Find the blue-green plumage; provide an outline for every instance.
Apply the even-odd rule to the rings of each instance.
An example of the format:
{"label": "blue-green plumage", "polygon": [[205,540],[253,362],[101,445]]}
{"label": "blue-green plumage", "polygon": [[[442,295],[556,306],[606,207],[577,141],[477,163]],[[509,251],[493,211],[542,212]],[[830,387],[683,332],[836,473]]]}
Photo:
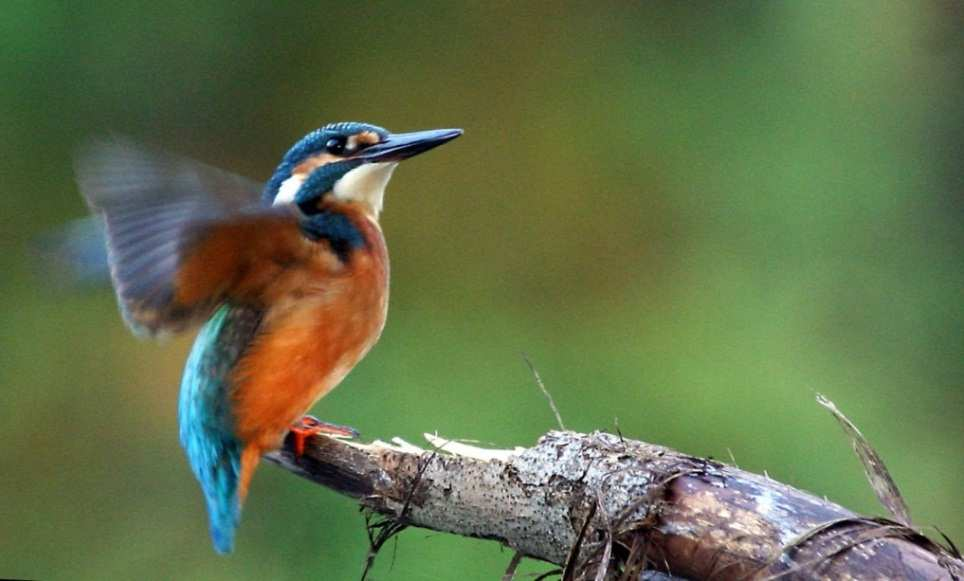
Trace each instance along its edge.
{"label": "blue-green plumage", "polygon": [[363,235],[354,223],[344,215],[333,212],[325,211],[307,217],[300,222],[300,227],[305,236],[312,240],[327,240],[332,250],[342,262],[346,262],[351,251],[357,248],[364,246],[365,242]]}
{"label": "blue-green plumage", "polygon": [[187,361],[181,387],[179,405],[179,420],[180,438],[193,471],[201,485],[208,508],[211,535],[216,550],[222,554],[232,551],[235,530],[239,521],[240,505],[237,494],[242,444],[234,435],[234,421],[230,407],[231,387],[230,374],[257,331],[261,318],[261,312],[250,308],[222,305],[200,330]]}
{"label": "blue-green plumage", "polygon": [[312,172],[299,189],[294,201],[307,215],[317,211],[318,200],[327,192],[332,190],[336,182],[348,172],[362,165],[363,161],[355,160],[348,160],[328,164]]}

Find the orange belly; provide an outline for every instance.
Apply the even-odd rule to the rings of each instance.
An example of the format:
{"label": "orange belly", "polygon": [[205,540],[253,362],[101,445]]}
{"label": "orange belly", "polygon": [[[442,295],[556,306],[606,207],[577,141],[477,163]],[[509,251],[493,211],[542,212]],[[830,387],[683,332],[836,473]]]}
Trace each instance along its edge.
{"label": "orange belly", "polygon": [[233,376],[235,433],[242,442],[263,452],[277,448],[290,425],[304,415],[315,402],[336,386],[375,344],[385,323],[388,297],[387,261],[379,252],[358,252],[341,276],[326,275],[324,282],[314,287],[301,281],[301,285],[293,295],[282,299],[268,310],[258,337],[245,354]]}

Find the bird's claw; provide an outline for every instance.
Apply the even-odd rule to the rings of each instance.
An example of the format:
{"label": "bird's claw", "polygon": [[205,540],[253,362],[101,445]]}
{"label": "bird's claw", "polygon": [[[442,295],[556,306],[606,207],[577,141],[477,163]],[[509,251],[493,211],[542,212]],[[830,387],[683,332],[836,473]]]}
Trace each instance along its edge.
{"label": "bird's claw", "polygon": [[315,417],[310,415],[305,415],[297,422],[290,427],[290,432],[293,438],[293,443],[296,456],[300,457],[304,454],[306,438],[314,435],[323,434],[334,437],[347,438],[351,439],[356,438],[360,435],[359,431],[352,427],[321,421]]}

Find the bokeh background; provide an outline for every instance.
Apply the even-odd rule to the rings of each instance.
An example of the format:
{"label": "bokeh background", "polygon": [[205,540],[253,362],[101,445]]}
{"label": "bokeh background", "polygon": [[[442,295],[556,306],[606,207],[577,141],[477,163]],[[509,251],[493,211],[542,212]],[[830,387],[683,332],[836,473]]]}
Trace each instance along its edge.
{"label": "bokeh background", "polygon": [[[399,130],[459,126],[464,138],[400,167],[390,187],[383,222],[393,257],[392,304],[383,340],[342,386],[314,409],[320,417],[357,426],[367,438],[401,436],[417,442],[424,430],[506,446],[529,444],[556,424],[519,353],[528,352],[554,395],[568,426],[582,431],[619,428],[629,436],[727,460],[872,514],[881,513],[843,434],[813,396],[824,392],[856,421],[887,461],[921,525],[937,525],[961,543],[964,409],[962,169],[964,41],[961,4],[953,2],[779,2],[716,6],[700,3],[289,3],[181,2],[71,3],[13,0],[0,7],[0,176],[0,576],[54,579],[356,579],[367,548],[362,519],[352,502],[267,465],[256,476],[234,556],[221,559],[210,548],[202,499],[176,441],[176,391],[190,336],[159,344],[137,341],[123,326],[108,288],[60,289],[60,282],[38,273],[29,241],[85,211],[71,175],[71,148],[87,135],[114,131],[264,180],[292,141],[329,120],[364,120]],[[512,555],[494,543],[408,530],[377,562],[374,579],[497,579]]]}

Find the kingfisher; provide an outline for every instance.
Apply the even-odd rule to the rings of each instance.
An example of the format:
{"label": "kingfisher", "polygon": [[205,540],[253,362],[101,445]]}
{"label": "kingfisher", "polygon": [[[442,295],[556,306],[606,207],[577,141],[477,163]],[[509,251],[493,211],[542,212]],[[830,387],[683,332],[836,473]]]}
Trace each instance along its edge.
{"label": "kingfisher", "polygon": [[398,163],[460,136],[460,128],[392,134],[382,127],[358,122],[329,123],[305,136],[287,151],[271,178],[263,186],[234,174],[178,156],[145,149],[123,138],[93,141],[78,154],[76,172],[80,190],[104,229],[111,276],[123,319],[136,334],[151,337],[181,332],[201,324],[183,372],[178,407],[180,441],[206,500],[212,542],[217,553],[231,553],[242,507],[261,455],[279,448],[287,432],[293,432],[297,454],[302,452],[306,436],[320,432],[351,436],[352,429],[303,416],[315,402],[337,386],[378,340],[386,320],[389,285],[389,257],[379,221],[386,186]]}

